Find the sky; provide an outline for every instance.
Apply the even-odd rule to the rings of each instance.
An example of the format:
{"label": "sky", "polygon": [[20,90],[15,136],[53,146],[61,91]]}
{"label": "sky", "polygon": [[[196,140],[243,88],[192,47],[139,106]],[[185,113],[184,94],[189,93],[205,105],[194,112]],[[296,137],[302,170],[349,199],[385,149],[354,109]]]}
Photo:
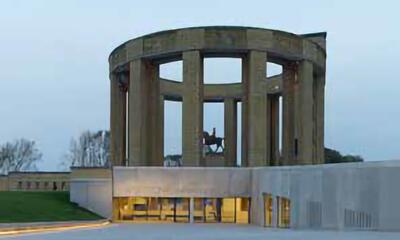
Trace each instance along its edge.
{"label": "sky", "polygon": [[[400,84],[399,71],[400,42],[399,17],[400,1],[316,1],[307,0],[297,1],[221,1],[217,0],[187,1],[73,1],[42,1],[38,0],[26,1],[14,0],[0,2],[0,144],[22,137],[35,140],[43,154],[43,159],[39,164],[40,170],[58,170],[60,164],[68,150],[71,138],[76,138],[84,130],[109,129],[109,98],[108,55],[116,47],[129,39],[157,31],[184,27],[214,25],[239,25],[283,30],[299,34],[327,31],[327,60],[325,142],[327,147],[336,149],[346,154],[357,154],[363,156],[367,161],[400,159],[400,109],[398,105]],[[240,63],[237,59],[205,60],[205,82],[224,82],[228,78],[233,81],[240,78]],[[180,152],[180,104],[166,102],[165,153]],[[223,135],[223,105],[205,106],[205,131],[216,125],[218,135]],[[178,80],[181,76],[179,63],[162,67],[161,74]]]}

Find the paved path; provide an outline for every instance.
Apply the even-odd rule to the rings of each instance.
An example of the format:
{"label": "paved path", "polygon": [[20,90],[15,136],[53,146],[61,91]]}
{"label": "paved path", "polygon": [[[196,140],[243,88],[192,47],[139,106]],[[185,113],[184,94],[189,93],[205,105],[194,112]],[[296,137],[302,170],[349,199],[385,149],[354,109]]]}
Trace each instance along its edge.
{"label": "paved path", "polygon": [[362,232],[354,231],[350,232],[318,231],[297,231],[291,230],[269,229],[255,226],[243,225],[217,224],[117,224],[113,224],[99,228],[75,230],[70,230],[58,232],[41,233],[20,235],[9,237],[0,237],[1,240],[5,239],[32,240],[129,240],[133,239],[148,240],[162,239],[169,240],[201,240],[205,239],[232,240],[257,240],[261,239],[276,240],[351,240],[400,240],[400,233],[376,232]]}

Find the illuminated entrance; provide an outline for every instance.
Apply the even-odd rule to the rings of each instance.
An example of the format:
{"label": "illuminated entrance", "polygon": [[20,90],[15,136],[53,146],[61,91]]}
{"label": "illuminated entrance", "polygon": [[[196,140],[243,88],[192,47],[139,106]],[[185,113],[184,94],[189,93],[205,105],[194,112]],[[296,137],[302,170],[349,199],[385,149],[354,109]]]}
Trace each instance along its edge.
{"label": "illuminated entrance", "polygon": [[193,221],[200,223],[241,223],[245,224],[249,223],[250,203],[250,198],[193,198],[193,211],[190,207],[190,198],[167,198],[145,197],[120,197],[114,199],[116,215],[117,220],[122,221],[145,222],[190,222],[191,214],[193,215]]}
{"label": "illuminated entrance", "polygon": [[274,197],[273,195],[268,193],[263,193],[264,205],[264,226],[267,227],[290,228],[291,220],[291,202],[289,198],[278,196]]}

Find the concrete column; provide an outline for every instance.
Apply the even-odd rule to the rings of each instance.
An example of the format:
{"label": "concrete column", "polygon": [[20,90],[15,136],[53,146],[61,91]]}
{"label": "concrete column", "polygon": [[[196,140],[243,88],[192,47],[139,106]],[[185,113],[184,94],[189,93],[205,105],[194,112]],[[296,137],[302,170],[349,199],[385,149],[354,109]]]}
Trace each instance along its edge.
{"label": "concrete column", "polygon": [[269,165],[267,149],[267,134],[268,132],[266,122],[267,124],[267,95],[265,89],[267,56],[266,52],[256,51],[250,51],[248,54],[248,60],[245,66],[247,74],[247,78],[244,84],[246,89],[245,95],[247,95],[247,102],[245,107],[247,108],[247,125],[246,127],[247,131],[248,147],[247,151],[248,161],[248,166],[264,166]]}
{"label": "concrete column", "polygon": [[295,124],[295,89],[296,67],[296,63],[288,63],[283,65],[283,74],[282,81],[283,79],[282,102],[282,125],[283,123],[282,133],[283,137],[282,138],[282,165],[290,165],[294,164],[295,156],[295,137],[294,132]]}
{"label": "concrete column", "polygon": [[119,211],[120,209],[119,202],[118,198],[113,198],[112,201],[112,221],[116,221],[120,220]]}
{"label": "concrete column", "polygon": [[182,130],[183,166],[204,166],[202,154],[203,136],[202,137],[203,129],[203,59],[199,51],[189,51],[183,53],[183,93],[182,116]]}
{"label": "concrete column", "polygon": [[272,227],[277,228],[278,226],[278,204],[276,196],[272,196]]}
{"label": "concrete column", "polygon": [[324,145],[324,123],[325,93],[325,74],[321,74],[317,76],[314,82],[314,126],[315,126],[314,130],[315,146],[316,153],[315,154],[315,160],[314,164],[322,164],[325,162]]}
{"label": "concrete column", "polygon": [[148,141],[147,149],[148,159],[147,166],[163,166],[163,134],[164,104],[162,96],[160,94],[159,67],[159,65],[147,64],[147,81],[149,85],[148,102],[148,114],[147,119]]}
{"label": "concrete column", "polygon": [[225,137],[224,146],[224,150],[225,166],[229,166],[231,167],[237,165],[237,104],[234,98],[224,99],[224,129]]}
{"label": "concrete column", "polygon": [[121,85],[120,80],[117,74],[111,74],[110,89],[111,87],[110,120],[110,146],[111,166],[124,166],[126,158],[126,92],[124,86],[119,86]]}
{"label": "concrete column", "polygon": [[267,111],[268,119],[268,149],[267,149],[269,154],[270,164],[272,166],[276,166],[280,165],[279,161],[280,157],[279,146],[279,95],[272,95],[268,97],[268,107]]}
{"label": "concrete column", "polygon": [[242,124],[241,131],[241,167],[245,167],[249,166],[248,159],[248,129],[247,131],[248,125],[248,97],[246,93],[247,92],[248,72],[248,64],[249,60],[248,56],[246,56],[242,58],[242,90],[244,94],[243,95],[241,101],[242,102],[241,107],[242,108],[241,112],[241,126]]}
{"label": "concrete column", "polygon": [[190,214],[189,217],[189,221],[190,223],[194,223],[194,209],[195,211],[194,206],[195,206],[194,203],[194,198],[190,198],[189,209]]}
{"label": "concrete column", "polygon": [[296,126],[298,134],[298,160],[297,164],[313,164],[313,151],[314,147],[313,140],[314,132],[313,134],[314,127],[313,110],[314,106],[313,87],[313,66],[311,62],[307,61],[300,61],[298,68],[298,103],[297,107],[298,111],[298,116],[296,116]]}
{"label": "concrete column", "polygon": [[157,148],[156,146],[157,152],[157,159],[162,161],[158,163],[159,166],[163,166],[164,164],[164,96],[160,95],[159,98],[158,118],[157,125]]}
{"label": "concrete column", "polygon": [[138,59],[131,62],[130,63],[129,105],[128,103],[129,113],[129,166],[163,165],[157,163],[161,162],[154,157],[156,145],[154,143],[151,139],[158,140],[153,137],[155,133],[159,111],[157,111],[159,106],[159,88],[157,87],[158,81],[158,66],[155,65],[142,59]]}

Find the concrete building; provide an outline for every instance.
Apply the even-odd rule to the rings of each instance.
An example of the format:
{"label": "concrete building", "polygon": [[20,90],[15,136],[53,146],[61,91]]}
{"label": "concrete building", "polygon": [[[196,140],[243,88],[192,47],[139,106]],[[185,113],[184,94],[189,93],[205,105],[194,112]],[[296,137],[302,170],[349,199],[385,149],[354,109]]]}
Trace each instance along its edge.
{"label": "concrete building", "polygon": [[[389,230],[400,230],[400,209],[397,205],[400,193],[389,186],[400,178],[398,161],[371,163],[324,165],[324,100],[326,49],[326,33],[299,35],[275,30],[241,27],[196,27],[159,32],[130,40],[116,48],[109,57],[111,86],[111,168],[97,169],[72,169],[70,184],[72,201],[114,221],[143,222],[189,222],[254,224],[267,227],[294,228]],[[163,167],[164,100],[182,101],[182,142],[183,148],[182,167]],[[203,154],[203,106],[204,102],[224,102],[225,148],[222,157],[213,162]],[[242,82],[231,84],[203,84],[203,60],[208,57],[227,57],[240,58],[242,62]],[[159,77],[159,65],[176,60],[183,60],[183,83]],[[237,168],[237,102],[242,103],[241,162]],[[279,64],[283,67],[282,74],[270,77],[266,75],[268,61]]]}
{"label": "concrete building", "polygon": [[48,172],[34,171],[32,172],[9,172],[8,175],[4,175],[0,176],[0,191],[69,191],[69,186],[70,172]]}
{"label": "concrete building", "polygon": [[8,179],[7,175],[0,175],[0,191],[7,191],[8,189]]}

